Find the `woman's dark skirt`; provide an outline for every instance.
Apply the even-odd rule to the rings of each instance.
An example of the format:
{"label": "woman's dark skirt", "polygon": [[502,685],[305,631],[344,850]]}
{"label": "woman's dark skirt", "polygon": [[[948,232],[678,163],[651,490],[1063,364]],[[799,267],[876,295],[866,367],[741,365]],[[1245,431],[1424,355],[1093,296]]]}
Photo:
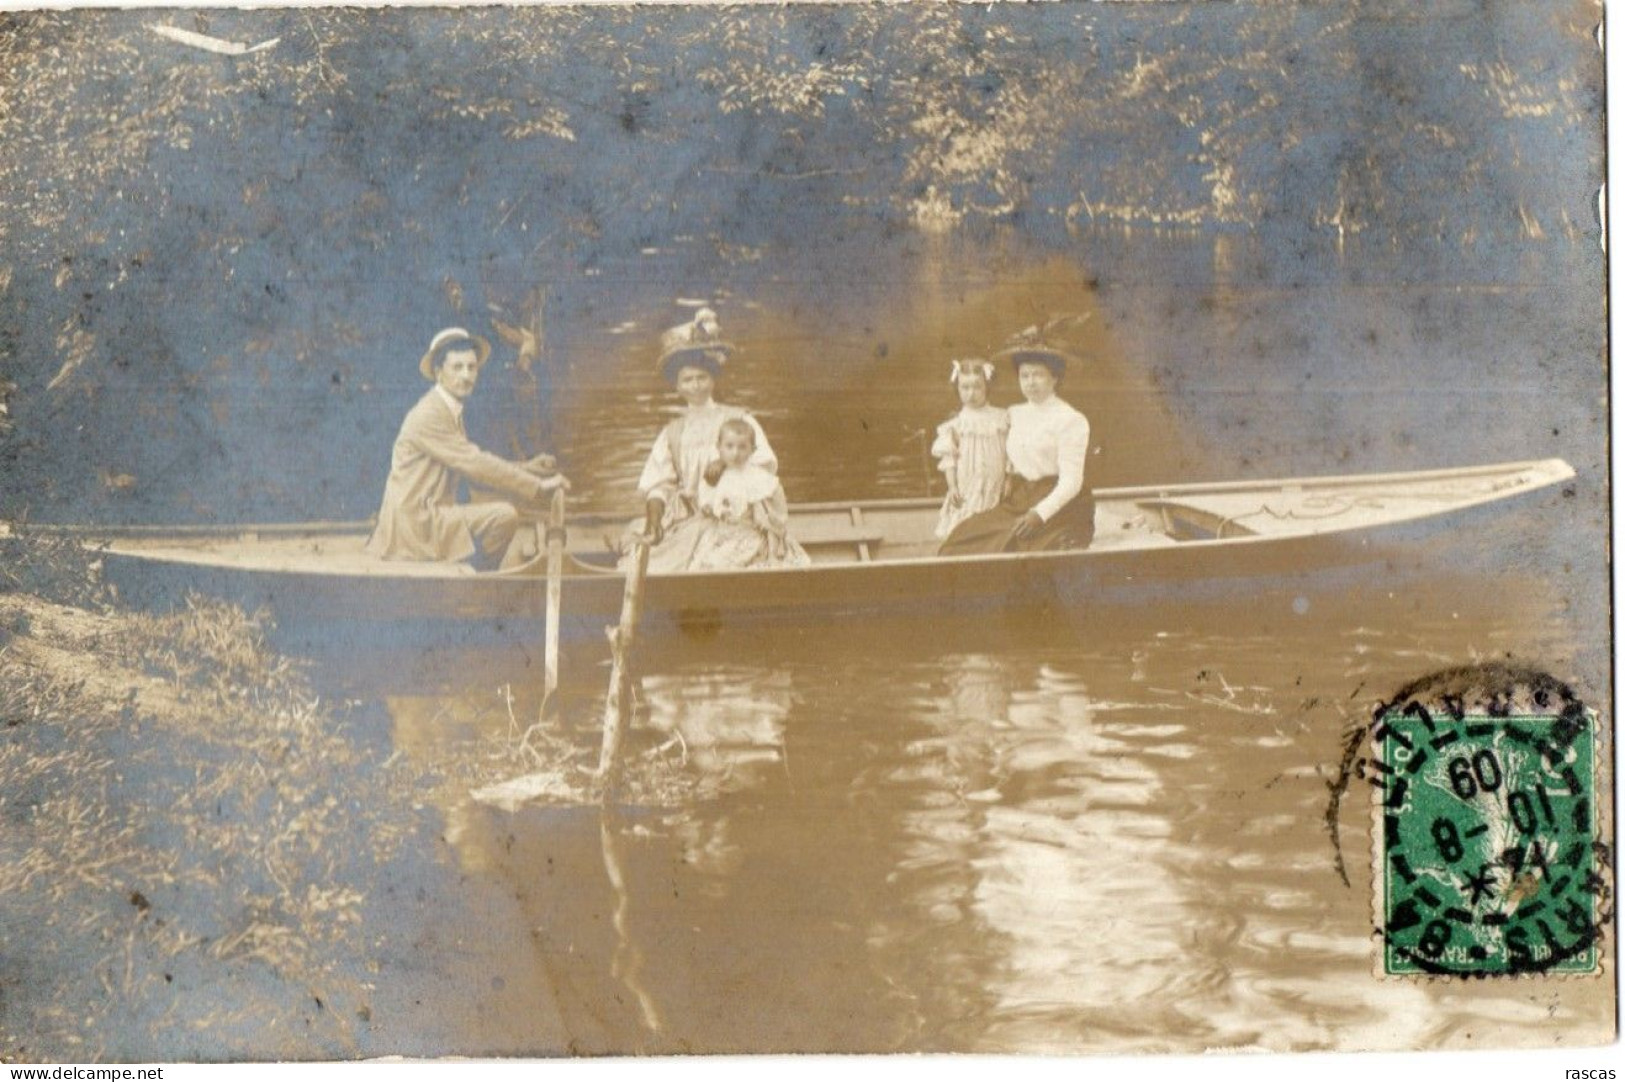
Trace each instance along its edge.
{"label": "woman's dark skirt", "polygon": [[1019,542],[1012,533],[1019,520],[1054,489],[1059,478],[1049,477],[1034,481],[1015,476],[1009,492],[997,507],[965,519],[941,544],[937,553],[942,556],[1083,549],[1088,547],[1094,535],[1095,504],[1092,492],[1087,486],[1038,530]]}

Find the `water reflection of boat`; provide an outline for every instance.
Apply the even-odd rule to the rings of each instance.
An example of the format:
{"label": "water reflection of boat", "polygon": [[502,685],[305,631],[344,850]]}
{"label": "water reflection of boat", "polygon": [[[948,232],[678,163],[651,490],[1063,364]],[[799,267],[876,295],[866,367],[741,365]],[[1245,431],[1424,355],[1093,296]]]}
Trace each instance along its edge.
{"label": "water reflection of boat", "polygon": [[[689,622],[786,613],[876,611],[1002,601],[1013,594],[1052,595],[1064,581],[1086,583],[1091,599],[1138,598],[1173,583],[1287,572],[1358,560],[1374,538],[1428,527],[1444,516],[1499,502],[1569,480],[1575,471],[1559,459],[1421,472],[1099,490],[1096,541],[1088,551],[936,558],[936,501],[905,499],[799,505],[792,509],[792,531],[814,558],[812,567],[651,575],[643,601],[647,616]],[[462,565],[376,561],[362,552],[366,524],[163,528],[114,528],[79,531],[105,542],[107,574],[129,595],[148,597],[188,588],[274,607],[283,620],[538,620],[544,603],[541,562],[514,571],[477,573]],[[564,585],[564,613],[600,624],[618,610],[623,581],[605,551],[624,522],[608,515],[573,519]]]}

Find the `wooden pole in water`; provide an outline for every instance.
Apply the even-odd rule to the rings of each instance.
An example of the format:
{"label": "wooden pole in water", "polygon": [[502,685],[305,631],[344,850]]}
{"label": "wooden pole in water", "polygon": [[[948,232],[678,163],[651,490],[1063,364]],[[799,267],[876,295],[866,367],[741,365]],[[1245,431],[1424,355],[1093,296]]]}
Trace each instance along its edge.
{"label": "wooden pole in water", "polygon": [[632,712],[630,658],[641,613],[643,589],[649,558],[649,547],[646,541],[636,540],[627,574],[618,626],[606,629],[612,652],[612,665],[603,723],[603,736],[598,774],[604,782],[605,796],[618,775],[620,751]]}
{"label": "wooden pole in water", "polygon": [[547,576],[544,660],[544,694],[539,713],[540,721],[558,714],[556,696],[559,683],[559,646],[563,559],[566,540],[565,527],[565,493],[561,488],[553,492],[546,532]]}

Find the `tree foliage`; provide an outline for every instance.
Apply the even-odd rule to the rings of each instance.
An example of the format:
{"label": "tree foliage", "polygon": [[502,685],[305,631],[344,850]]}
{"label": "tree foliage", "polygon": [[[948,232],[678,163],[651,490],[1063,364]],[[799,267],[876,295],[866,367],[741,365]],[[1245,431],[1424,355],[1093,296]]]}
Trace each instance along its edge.
{"label": "tree foliage", "polygon": [[[397,345],[495,305],[512,321],[536,322],[546,282],[579,281],[606,263],[689,236],[718,264],[880,228],[924,234],[999,222],[1064,251],[1074,228],[1100,223],[1477,244],[1589,239],[1600,168],[1601,65],[1589,36],[1598,13],[1591,4],[1471,5],[1062,5],[893,5],[34,12],[0,15],[0,362],[18,386],[10,412],[33,417],[0,450],[8,464],[41,460],[64,417],[172,429],[180,446],[238,454],[232,426],[294,380],[317,405],[308,435],[316,444],[356,425],[353,395],[398,377]],[[167,469],[163,448],[106,445],[100,474],[47,469],[31,500],[117,500],[105,478]],[[271,48],[227,57],[156,36],[155,22]]]}

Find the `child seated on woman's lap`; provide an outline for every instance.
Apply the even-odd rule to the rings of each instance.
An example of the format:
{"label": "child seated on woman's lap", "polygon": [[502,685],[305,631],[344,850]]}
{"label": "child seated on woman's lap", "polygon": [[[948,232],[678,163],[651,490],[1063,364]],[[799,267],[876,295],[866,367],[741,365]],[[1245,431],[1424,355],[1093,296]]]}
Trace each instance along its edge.
{"label": "child seated on woman's lap", "polygon": [[755,434],[750,424],[737,418],[722,423],[718,435],[718,450],[723,468],[713,483],[711,470],[697,492],[696,507],[706,520],[706,528],[696,547],[689,570],[719,570],[765,567],[805,566],[811,562],[806,552],[788,533],[788,504],[777,476],[750,461],[755,449]]}

